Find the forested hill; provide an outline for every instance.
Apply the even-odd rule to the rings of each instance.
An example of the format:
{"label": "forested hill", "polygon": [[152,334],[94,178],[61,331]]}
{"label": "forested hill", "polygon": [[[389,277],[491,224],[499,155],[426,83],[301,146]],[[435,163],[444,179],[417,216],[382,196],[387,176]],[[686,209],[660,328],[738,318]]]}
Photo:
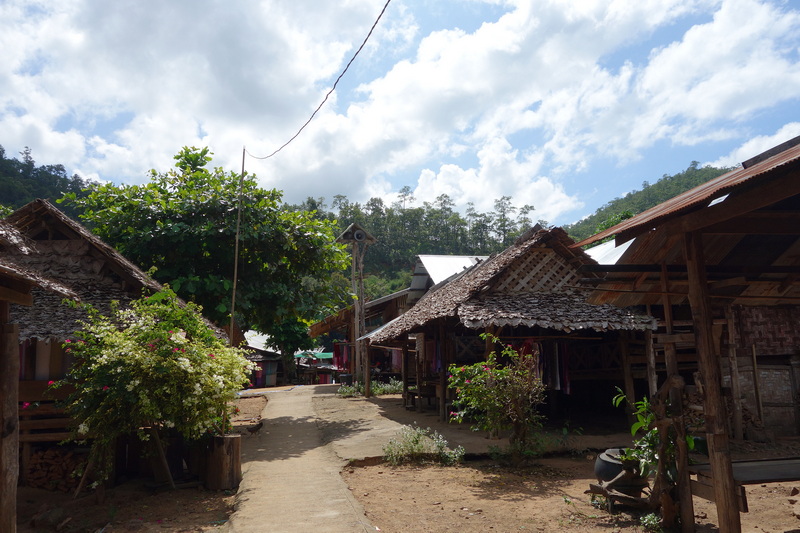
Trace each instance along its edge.
{"label": "forested hill", "polygon": [[[37,198],[49,199],[53,203],[62,197],[65,193],[72,192],[80,196],[84,195],[83,191],[93,183],[77,175],[68,178],[64,165],[59,164],[37,166],[32,156],[31,150],[27,146],[21,154],[21,159],[7,157],[4,148],[0,144],[0,216],[3,216]],[[70,216],[77,219],[77,214],[67,207],[60,206]]]}
{"label": "forested hill", "polygon": [[[353,222],[359,223],[379,240],[365,256],[367,293],[374,297],[407,287],[415,256],[422,254],[486,255],[503,250],[535,223],[548,224],[536,216],[534,206],[514,207],[508,195],[494,200],[494,209],[488,212],[478,212],[474,205],[456,206],[450,197],[442,195],[434,199],[414,199],[409,186],[400,191],[399,200],[389,205],[379,198],[373,198],[362,204],[340,195],[333,198],[329,210],[324,198],[308,198],[298,205],[283,205],[286,210],[307,211],[317,218],[337,221],[342,231]],[[36,198],[47,198],[54,202],[68,192],[84,198],[97,185],[76,175],[68,177],[62,164],[36,166],[30,150],[26,148],[21,154],[21,159],[8,158],[0,145],[0,208],[17,208]],[[685,170],[672,176],[665,175],[655,183],[644,182],[641,189],[610,201],[590,216],[565,228],[574,239],[582,240],[615,221],[639,213],[680,193],[707,181],[729,170],[723,168],[701,167],[695,161]],[[59,205],[69,216],[78,219],[74,201]]]}
{"label": "forested hill", "polygon": [[600,208],[593,214],[574,224],[563,227],[574,240],[580,241],[611,225],[610,223],[637,214],[676,196],[681,193],[708,181],[733,169],[730,168],[720,168],[708,166],[700,167],[698,161],[693,161],[687,169],[674,175],[665,175],[655,183],[651,184],[647,181],[643,182],[641,190],[635,190],[620,198],[615,198]]}

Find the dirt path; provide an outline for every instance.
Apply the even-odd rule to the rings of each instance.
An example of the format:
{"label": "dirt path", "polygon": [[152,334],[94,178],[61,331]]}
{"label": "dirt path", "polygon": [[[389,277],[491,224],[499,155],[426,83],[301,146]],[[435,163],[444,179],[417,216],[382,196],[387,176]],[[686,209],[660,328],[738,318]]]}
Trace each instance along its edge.
{"label": "dirt path", "polygon": [[[146,479],[125,482],[108,491],[102,504],[91,493],[73,501],[72,495],[39,490],[21,489],[18,507],[19,532],[55,531],[59,524],[63,533],[128,532],[220,532],[224,530],[266,532],[348,532],[381,531],[390,533],[507,531],[644,532],[637,514],[623,510],[615,514],[594,506],[584,491],[593,480],[593,450],[627,444],[625,433],[586,434],[569,439],[569,447],[583,452],[542,459],[527,469],[510,469],[488,460],[470,461],[459,467],[418,466],[393,468],[379,462],[383,447],[403,424],[428,427],[441,433],[452,445],[464,445],[470,453],[485,453],[491,445],[504,445],[504,441],[489,440],[463,426],[442,423],[433,412],[406,411],[399,396],[364,399],[343,399],[335,396],[335,384],[269,392],[271,407],[264,409],[264,398],[245,398],[239,401],[242,411],[234,421],[234,431],[242,433],[245,477],[237,497],[240,512],[247,508],[248,517],[231,513],[234,497],[230,492],[212,492],[199,487],[168,492],[154,490]],[[800,532],[800,482],[747,486],[750,512],[742,514],[743,532]],[[800,456],[800,439],[783,439],[773,444],[731,443],[734,459]],[[694,498],[697,532],[715,532],[716,512],[712,503]],[[260,415],[267,416],[260,431],[251,436],[246,428],[255,429]],[[554,437],[554,447],[564,443]]]}

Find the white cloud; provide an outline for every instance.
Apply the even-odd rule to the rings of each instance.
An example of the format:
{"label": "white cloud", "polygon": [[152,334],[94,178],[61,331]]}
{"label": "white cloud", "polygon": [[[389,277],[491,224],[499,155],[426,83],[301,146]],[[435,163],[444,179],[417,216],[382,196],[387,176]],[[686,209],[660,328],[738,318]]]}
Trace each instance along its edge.
{"label": "white cloud", "polygon": [[[784,124],[757,124],[760,113],[797,101],[800,90],[800,13],[785,2],[762,0],[493,0],[454,0],[447,10],[469,9],[476,12],[490,4],[499,15],[465,29],[434,25],[427,17],[433,7],[445,9],[430,0],[395,0],[340,86],[307,129],[276,157],[263,161],[247,158],[247,170],[258,174],[265,185],[281,188],[289,201],[340,194],[361,202],[374,195],[389,199],[403,184],[412,186],[418,199],[434,199],[439,193],[488,211],[496,197],[511,196],[516,205],[535,204],[538,216],[554,221],[577,209],[596,184],[582,184],[580,178],[602,159],[624,166],[645,157],[654,146],[718,146],[747,138],[768,138]],[[385,0],[369,0],[230,3],[182,0],[165,3],[64,1],[56,3],[7,0],[0,4],[0,42],[7,60],[0,64],[0,141],[10,153],[30,145],[37,161],[59,162],[88,175],[129,182],[142,182],[148,168],[167,169],[181,145],[209,145],[216,155],[215,164],[238,171],[243,145],[256,156],[270,153],[292,136],[314,110],[368,31]]]}
{"label": "white cloud", "polygon": [[800,122],[792,122],[785,125],[772,135],[763,135],[754,137],[749,140],[728,154],[712,162],[705,164],[717,167],[734,167],[739,165],[743,162],[769,149],[800,135]]}

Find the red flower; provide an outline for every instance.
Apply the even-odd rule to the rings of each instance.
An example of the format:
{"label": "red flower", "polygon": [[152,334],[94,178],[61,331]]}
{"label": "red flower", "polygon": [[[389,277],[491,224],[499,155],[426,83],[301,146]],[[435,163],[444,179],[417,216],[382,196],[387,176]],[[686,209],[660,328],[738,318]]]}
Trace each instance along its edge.
{"label": "red flower", "polygon": [[48,386],[51,386],[55,384],[55,381],[54,380],[50,380],[49,382],[48,380]]}
{"label": "red flower", "polygon": [[106,385],[104,386],[103,387],[103,391],[107,391],[110,387]]}

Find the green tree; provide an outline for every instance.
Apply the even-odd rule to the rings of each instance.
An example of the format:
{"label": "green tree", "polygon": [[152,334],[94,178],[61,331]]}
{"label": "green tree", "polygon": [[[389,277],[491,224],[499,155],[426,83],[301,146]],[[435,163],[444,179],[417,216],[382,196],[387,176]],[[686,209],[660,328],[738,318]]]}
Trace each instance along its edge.
{"label": "green tree", "polygon": [[[176,168],[167,172],[150,171],[151,182],[141,185],[101,184],[84,199],[70,193],[64,200],[84,210],[83,217],[97,234],[135,263],[145,267],[156,266],[156,278],[170,284],[179,295],[202,305],[210,318],[219,324],[227,324],[230,317],[238,205],[241,178],[241,229],[239,239],[239,264],[236,303],[236,321],[243,328],[278,335],[284,323],[310,322],[338,307],[346,293],[346,288],[328,282],[332,272],[347,268],[348,256],[343,247],[335,243],[335,224],[307,212],[282,209],[280,191],[259,189],[254,176],[207,168],[212,155],[207,148],[184,148],[175,156]],[[278,345],[285,345],[280,338],[273,338]]]}

